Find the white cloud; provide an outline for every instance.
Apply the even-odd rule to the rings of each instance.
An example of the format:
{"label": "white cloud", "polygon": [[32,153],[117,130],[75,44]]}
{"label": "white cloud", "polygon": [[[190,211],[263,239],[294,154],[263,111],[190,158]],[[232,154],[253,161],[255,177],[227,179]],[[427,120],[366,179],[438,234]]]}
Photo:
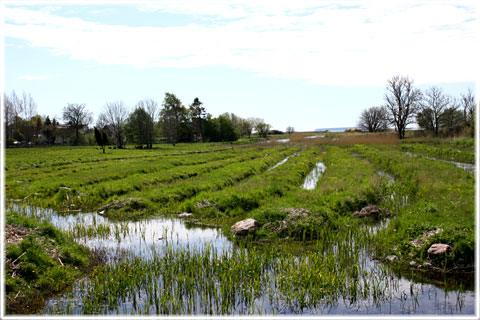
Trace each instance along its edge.
{"label": "white cloud", "polygon": [[449,1],[402,2],[341,2],[345,9],[334,3],[305,0],[287,1],[266,1],[248,0],[226,1],[221,0],[201,1],[178,0],[149,3],[140,9],[205,17],[205,24],[193,24],[177,27],[133,27],[105,24],[58,16],[46,11],[36,11],[18,8],[6,8],[5,36],[27,40],[33,47],[49,47],[54,54],[70,56],[75,59],[89,60],[108,65],[129,65],[136,68],[159,67],[172,67],[185,68],[222,65],[252,71],[265,76],[304,79],[313,83],[336,85],[383,85],[393,74],[405,74],[415,79],[416,83],[474,81],[478,75],[477,64],[478,23],[476,16],[476,1],[453,2]]}
{"label": "white cloud", "polygon": [[60,75],[56,74],[52,75],[26,75],[18,76],[17,79],[20,80],[29,80],[27,81],[35,80],[39,80],[55,78],[60,77]]}

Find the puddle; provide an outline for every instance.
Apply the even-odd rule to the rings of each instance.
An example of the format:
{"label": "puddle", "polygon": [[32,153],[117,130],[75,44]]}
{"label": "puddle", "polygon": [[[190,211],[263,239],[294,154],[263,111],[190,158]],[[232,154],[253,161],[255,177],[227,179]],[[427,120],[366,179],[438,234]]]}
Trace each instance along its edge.
{"label": "puddle", "polygon": [[278,139],[273,141],[275,142],[282,143],[286,143],[290,141],[290,139],[288,138],[286,139]]}
{"label": "puddle", "polygon": [[269,167],[268,171],[272,170],[277,167],[283,164],[287,161],[288,161],[289,157],[287,157],[281,161],[270,168]]}
{"label": "puddle", "polygon": [[387,185],[390,186],[393,184],[394,184],[395,180],[394,177],[387,173],[383,171],[379,170],[378,169],[377,173],[380,177],[384,178],[387,182]]}
{"label": "puddle", "polygon": [[325,135],[315,135],[313,136],[306,136],[303,138],[308,139],[323,138],[325,138]]}
{"label": "puddle", "polygon": [[315,189],[316,186],[319,179],[322,175],[326,169],[326,166],[321,162],[317,162],[316,166],[309,174],[306,178],[303,185],[302,184],[302,188],[307,190],[311,190]]}
{"label": "puddle", "polygon": [[71,233],[77,242],[89,248],[105,252],[107,262],[113,262],[117,257],[126,256],[137,258],[150,259],[154,251],[161,250],[169,245],[173,248],[183,247],[200,250],[207,244],[221,251],[232,248],[232,243],[216,229],[187,226],[183,220],[157,217],[135,221],[111,221],[95,212],[64,216],[58,214],[53,210],[28,207],[21,207],[13,204],[12,211],[24,212],[28,215],[35,216],[42,220],[47,220],[59,229]]}
{"label": "puddle", "polygon": [[475,164],[466,163],[458,162],[450,160],[441,159],[423,155],[415,154],[414,154],[410,152],[405,152],[405,154],[406,154],[413,157],[420,157],[432,160],[437,161],[448,163],[455,165],[455,166],[464,170],[471,174],[475,174]]}

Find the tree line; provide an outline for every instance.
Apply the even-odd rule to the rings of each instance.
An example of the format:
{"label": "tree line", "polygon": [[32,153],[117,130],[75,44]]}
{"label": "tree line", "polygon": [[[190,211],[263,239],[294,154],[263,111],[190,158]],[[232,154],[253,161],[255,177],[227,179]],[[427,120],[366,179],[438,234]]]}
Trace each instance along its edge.
{"label": "tree line", "polygon": [[37,105],[29,93],[18,96],[14,91],[9,95],[5,95],[5,129],[7,146],[18,144],[26,145],[43,144],[93,144],[97,143],[103,147],[108,144],[114,145],[118,148],[124,148],[127,143],[136,144],[138,148],[152,148],[154,143],[163,140],[174,145],[179,142],[211,142],[234,141],[242,137],[250,137],[254,133],[266,138],[272,127],[261,118],[243,118],[228,112],[215,117],[208,113],[203,103],[197,97],[187,108],[183,105],[180,99],[171,93],[166,93],[161,106],[154,99],[145,99],[138,102],[131,111],[122,101],[107,102],[104,106],[93,128],[93,113],[89,111],[85,104],[69,103],[62,110],[62,124],[58,119],[37,115]]}
{"label": "tree line", "polygon": [[458,98],[450,96],[444,93],[443,90],[435,86],[431,87],[424,92],[418,89],[413,87],[413,80],[405,76],[393,76],[387,83],[384,105],[371,107],[362,111],[357,125],[363,130],[371,132],[384,131],[389,129],[392,125],[401,140],[405,137],[405,130],[409,124],[416,123],[423,130],[436,136],[445,135],[454,135],[462,132],[472,136],[474,136],[475,101],[475,97],[470,89]]}

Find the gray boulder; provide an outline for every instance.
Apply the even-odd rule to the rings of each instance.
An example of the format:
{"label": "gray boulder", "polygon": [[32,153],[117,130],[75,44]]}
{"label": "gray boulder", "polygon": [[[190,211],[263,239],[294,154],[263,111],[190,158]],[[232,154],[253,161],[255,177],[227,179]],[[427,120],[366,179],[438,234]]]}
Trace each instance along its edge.
{"label": "gray boulder", "polygon": [[429,256],[430,255],[439,255],[444,253],[451,249],[451,246],[450,246],[446,244],[436,243],[431,245],[427,252]]}
{"label": "gray boulder", "polygon": [[390,255],[386,257],[386,260],[392,262],[399,260],[397,259],[399,258],[395,255]]}
{"label": "gray boulder", "polygon": [[253,233],[259,228],[259,223],[254,219],[249,219],[243,220],[236,223],[231,227],[231,232],[236,236],[244,236],[248,234]]}

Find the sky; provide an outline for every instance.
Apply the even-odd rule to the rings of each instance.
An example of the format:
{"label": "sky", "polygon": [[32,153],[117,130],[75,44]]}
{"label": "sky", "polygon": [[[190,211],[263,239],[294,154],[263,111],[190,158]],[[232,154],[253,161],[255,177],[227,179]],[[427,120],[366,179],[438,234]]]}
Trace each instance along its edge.
{"label": "sky", "polygon": [[395,75],[409,76],[417,88],[424,90],[436,85],[450,95],[459,96],[470,88],[475,93],[479,75],[479,37],[478,1],[402,1],[224,0],[102,1],[33,1],[1,1],[4,60],[4,89],[7,94],[29,92],[37,103],[39,114],[61,119],[63,108],[69,103],[84,103],[96,118],[108,102],[123,101],[132,111],[139,100],[150,98],[162,104],[166,92],[175,94],[187,108],[197,96],[214,117],[228,111],[242,117],[262,118],[275,129],[284,130],[292,125],[296,131],[311,131],[319,128],[354,127],[363,109],[384,104],[387,81]]}

